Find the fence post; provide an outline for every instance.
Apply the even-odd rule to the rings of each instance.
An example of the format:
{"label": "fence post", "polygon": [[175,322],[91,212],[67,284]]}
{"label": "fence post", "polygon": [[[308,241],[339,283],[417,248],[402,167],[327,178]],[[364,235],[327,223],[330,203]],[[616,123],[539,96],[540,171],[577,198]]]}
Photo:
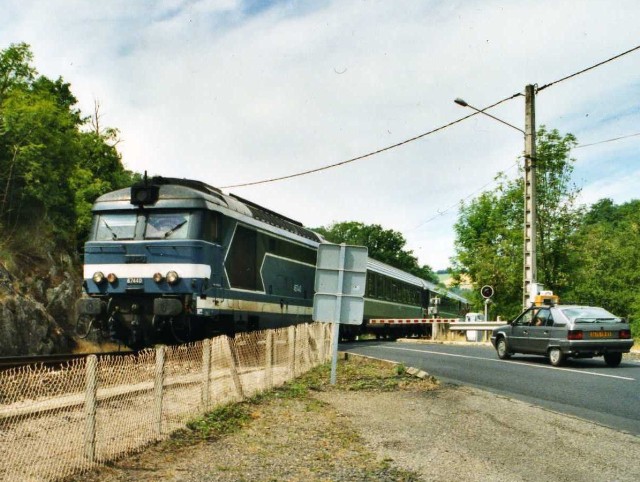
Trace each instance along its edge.
{"label": "fence post", "polygon": [[273,330],[267,330],[266,332],[265,373],[265,389],[267,390],[273,388],[273,347],[274,335]]}
{"label": "fence post", "polygon": [[223,347],[226,353],[227,357],[229,361],[230,369],[230,373],[232,377],[233,383],[240,400],[244,399],[244,395],[243,390],[240,378],[237,369],[231,346],[230,338],[227,336],[223,336]]}
{"label": "fence post", "polygon": [[308,370],[311,364],[310,349],[311,345],[309,341],[309,325],[310,324],[306,323],[301,326],[302,332],[302,338],[301,342],[302,354],[301,358],[304,366],[304,370]]}
{"label": "fence post", "polygon": [[290,377],[291,379],[295,378],[296,360],[295,361],[296,347],[296,325],[291,325],[288,329],[289,356],[289,365]]}
{"label": "fence post", "polygon": [[156,432],[156,436],[160,437],[162,433],[162,414],[163,392],[164,377],[165,357],[165,346],[158,346],[156,349],[156,363],[155,370],[154,393],[154,416]]}
{"label": "fence post", "polygon": [[325,330],[324,323],[316,323],[316,331],[319,331],[319,340],[317,344],[318,348],[318,353],[319,363],[321,364],[325,362]]}
{"label": "fence post", "polygon": [[202,369],[203,381],[201,395],[201,401],[204,411],[208,410],[210,403],[210,381],[211,359],[211,339],[204,339],[202,345]]}
{"label": "fence post", "polygon": [[85,455],[92,464],[95,460],[95,452],[96,446],[95,441],[96,433],[97,377],[97,355],[89,355],[86,360],[85,395],[85,414],[86,418],[85,425],[85,438],[84,442],[85,450]]}

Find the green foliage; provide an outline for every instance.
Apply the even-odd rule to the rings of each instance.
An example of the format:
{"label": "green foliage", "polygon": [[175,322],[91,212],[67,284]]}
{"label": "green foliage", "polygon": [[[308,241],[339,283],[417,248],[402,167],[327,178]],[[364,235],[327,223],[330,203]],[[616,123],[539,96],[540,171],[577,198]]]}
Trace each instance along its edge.
{"label": "green foliage", "polygon": [[188,423],[186,426],[201,438],[209,440],[215,440],[225,435],[237,432],[248,423],[251,421],[250,408],[247,403],[232,403],[215,409],[214,411],[208,413],[201,418],[195,420]]}
{"label": "green foliage", "polygon": [[581,224],[573,236],[568,263],[571,283],[564,296],[564,301],[578,303],[600,305],[620,316],[627,317],[631,323],[636,337],[640,337],[640,292],[637,288],[640,283],[640,200],[636,200],[617,206],[609,199],[603,199],[592,206],[584,216]]}
{"label": "green foliage", "polygon": [[[499,183],[495,190],[483,193],[469,204],[461,206],[458,220],[454,227],[456,233],[454,267],[454,275],[459,281],[464,274],[470,276],[474,284],[473,298],[477,309],[482,307],[478,289],[487,283],[495,288],[492,310],[503,317],[512,318],[521,310],[522,302],[523,270],[524,209],[523,204],[524,192],[522,176],[514,180],[508,180],[502,173],[497,176]],[[538,250],[538,282],[560,294],[568,285],[567,262],[570,251],[570,240],[580,220],[580,210],[574,206],[578,189],[570,184],[573,160],[568,158],[569,149],[576,144],[572,134],[561,136],[557,130],[548,131],[543,125],[537,132],[537,179],[538,213]]]}
{"label": "green foliage", "polygon": [[357,221],[334,223],[329,226],[313,229],[330,242],[335,243],[342,243],[367,247],[369,257],[403,270],[437,284],[440,280],[428,265],[420,266],[412,251],[405,249],[406,241],[402,233],[389,229],[385,229],[378,224],[366,225]]}
{"label": "green foliage", "polygon": [[[86,236],[90,223],[90,206],[98,195],[130,184],[135,176],[123,168],[120,157],[115,148],[117,133],[114,129],[87,131],[88,118],[83,118],[75,106],[77,102],[69,85],[60,78],[53,80],[40,76],[32,65],[33,57],[27,43],[15,44],[0,52],[0,231],[3,245],[29,253],[28,247],[46,235],[51,235],[56,246],[74,246]],[[41,232],[25,247],[21,241],[28,221],[29,226],[38,225]]]}

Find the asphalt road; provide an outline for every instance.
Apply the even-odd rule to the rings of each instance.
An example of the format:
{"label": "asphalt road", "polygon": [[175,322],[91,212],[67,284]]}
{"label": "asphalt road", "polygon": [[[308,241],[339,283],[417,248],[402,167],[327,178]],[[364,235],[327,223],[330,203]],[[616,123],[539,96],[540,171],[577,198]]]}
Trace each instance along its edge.
{"label": "asphalt road", "polygon": [[575,360],[570,360],[560,368],[552,367],[545,358],[525,355],[515,356],[510,360],[499,360],[493,348],[487,345],[455,345],[391,342],[362,342],[340,344],[340,350],[400,362],[423,370],[445,382],[468,385],[517,399],[545,408],[575,416],[619,430],[640,436],[640,362],[625,358],[618,368],[607,367],[602,358]]}

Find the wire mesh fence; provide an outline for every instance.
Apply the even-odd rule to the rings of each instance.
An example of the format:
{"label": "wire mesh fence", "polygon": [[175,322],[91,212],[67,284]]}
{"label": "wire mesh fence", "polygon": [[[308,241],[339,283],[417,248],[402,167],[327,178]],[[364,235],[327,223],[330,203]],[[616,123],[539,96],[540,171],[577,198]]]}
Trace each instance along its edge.
{"label": "wire mesh fence", "polygon": [[280,329],[239,334],[232,338],[222,336],[191,344],[167,347],[163,346],[120,357],[89,357],[72,361],[62,368],[32,367],[13,369],[0,373],[0,481],[34,481],[62,479],[138,450],[150,443],[164,439],[191,419],[225,403],[240,400],[284,383],[330,358],[331,336],[330,324],[299,325]]}

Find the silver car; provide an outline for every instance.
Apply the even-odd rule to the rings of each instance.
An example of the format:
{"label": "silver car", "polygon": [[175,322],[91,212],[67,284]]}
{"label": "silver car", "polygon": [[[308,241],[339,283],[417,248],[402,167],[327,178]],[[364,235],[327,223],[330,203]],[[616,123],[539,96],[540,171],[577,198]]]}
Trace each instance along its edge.
{"label": "silver car", "polygon": [[581,358],[590,358],[602,355],[606,364],[611,367],[617,367],[621,362],[623,353],[629,352],[633,344],[630,328],[625,320],[612,314],[603,308],[597,307],[570,305],[556,305],[554,306],[535,306],[526,310],[508,325],[494,329],[491,337],[491,341],[500,359],[508,359],[513,353],[536,354],[547,356],[553,366],[560,366],[568,357]]}

